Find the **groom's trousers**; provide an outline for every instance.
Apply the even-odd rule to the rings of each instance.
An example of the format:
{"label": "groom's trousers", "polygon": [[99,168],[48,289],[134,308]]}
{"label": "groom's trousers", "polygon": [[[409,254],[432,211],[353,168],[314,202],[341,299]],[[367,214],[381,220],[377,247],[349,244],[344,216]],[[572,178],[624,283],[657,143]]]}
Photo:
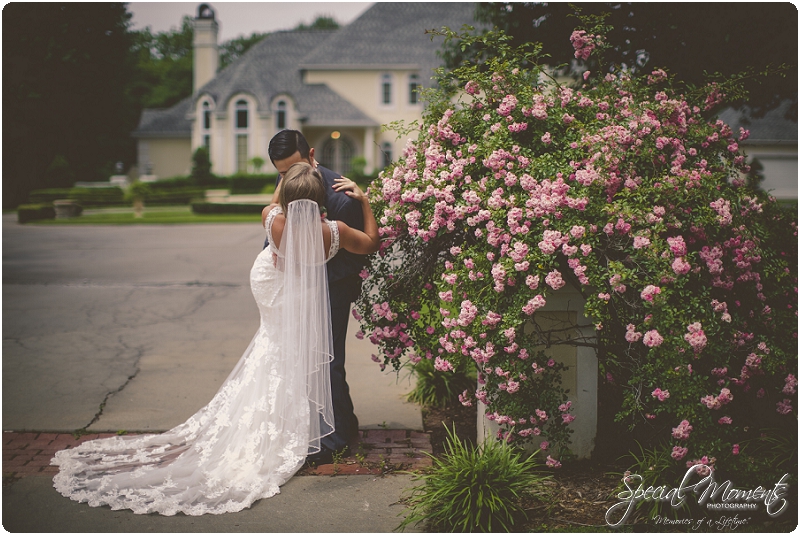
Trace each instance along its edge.
{"label": "groom's trousers", "polygon": [[352,440],[357,437],[358,429],[358,421],[354,413],[354,408],[346,380],[345,361],[345,349],[351,303],[358,298],[361,288],[361,280],[358,274],[330,283],[330,294],[331,316],[334,355],[330,367],[331,391],[335,423],[335,432],[322,439],[322,444],[332,450],[339,450],[343,448]]}

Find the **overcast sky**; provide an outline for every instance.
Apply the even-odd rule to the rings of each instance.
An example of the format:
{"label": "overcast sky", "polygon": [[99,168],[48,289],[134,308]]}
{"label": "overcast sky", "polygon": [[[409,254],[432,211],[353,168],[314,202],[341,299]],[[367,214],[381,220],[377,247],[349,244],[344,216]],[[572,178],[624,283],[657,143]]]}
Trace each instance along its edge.
{"label": "overcast sky", "polygon": [[[218,39],[220,43],[239,36],[248,36],[255,32],[266,32],[291,29],[301,23],[310,24],[319,16],[331,16],[341,25],[347,24],[363,13],[373,2],[229,2],[207,2],[214,10],[220,27]],[[201,2],[130,2],[127,9],[132,15],[132,27],[137,30],[149,26],[153,32],[161,32],[180,27],[183,15],[196,16],[198,7]]]}

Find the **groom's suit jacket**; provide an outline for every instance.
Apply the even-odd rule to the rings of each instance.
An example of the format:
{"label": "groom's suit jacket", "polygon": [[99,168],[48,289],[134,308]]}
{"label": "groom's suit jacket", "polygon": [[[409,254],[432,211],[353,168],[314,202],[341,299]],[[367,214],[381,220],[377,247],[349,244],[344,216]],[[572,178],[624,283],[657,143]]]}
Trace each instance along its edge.
{"label": "groom's suit jacket", "polygon": [[[331,308],[349,307],[349,303],[353,302],[358,297],[361,287],[361,279],[358,275],[366,264],[366,256],[357,254],[342,249],[327,263],[327,271],[331,304]],[[360,230],[364,229],[362,208],[360,203],[346,195],[333,189],[334,181],[340,175],[322,166],[316,167],[325,182],[327,219],[341,221],[353,228]],[[266,240],[265,247],[269,244]]]}

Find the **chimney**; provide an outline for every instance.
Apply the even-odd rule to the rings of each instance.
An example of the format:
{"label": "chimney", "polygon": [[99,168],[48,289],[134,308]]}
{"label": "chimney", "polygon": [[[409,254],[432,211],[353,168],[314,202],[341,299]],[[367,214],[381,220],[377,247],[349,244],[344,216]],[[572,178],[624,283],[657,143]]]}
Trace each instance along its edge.
{"label": "chimney", "polygon": [[193,21],[194,34],[193,45],[193,72],[194,76],[193,89],[194,95],[204,85],[214,78],[217,70],[219,58],[217,39],[219,26],[215,19],[214,10],[207,4],[199,4],[197,17]]}

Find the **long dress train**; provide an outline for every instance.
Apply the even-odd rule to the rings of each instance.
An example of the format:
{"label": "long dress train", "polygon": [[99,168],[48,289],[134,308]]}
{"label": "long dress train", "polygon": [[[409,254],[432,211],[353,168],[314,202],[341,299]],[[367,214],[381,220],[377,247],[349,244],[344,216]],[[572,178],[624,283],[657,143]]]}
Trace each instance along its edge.
{"label": "long dress train", "polygon": [[[155,435],[121,436],[89,441],[69,450],[58,451],[51,463],[60,467],[53,484],[62,495],[93,506],[107,505],[114,509],[130,509],[139,514],[158,513],[169,516],[181,512],[188,515],[217,514],[242,510],[257,500],[272,496],[301,468],[308,453],[319,451],[319,439],[333,431],[328,364],[332,357],[327,282],[324,263],[338,251],[338,226],[327,221],[333,238],[327,256],[323,248],[318,206],[309,200],[291,203],[280,250],[270,246],[258,255],[251,270],[251,289],[261,315],[260,327],[248,347],[213,399],[185,422],[164,433]],[[270,244],[272,223],[281,210],[274,207],[266,223]]]}

